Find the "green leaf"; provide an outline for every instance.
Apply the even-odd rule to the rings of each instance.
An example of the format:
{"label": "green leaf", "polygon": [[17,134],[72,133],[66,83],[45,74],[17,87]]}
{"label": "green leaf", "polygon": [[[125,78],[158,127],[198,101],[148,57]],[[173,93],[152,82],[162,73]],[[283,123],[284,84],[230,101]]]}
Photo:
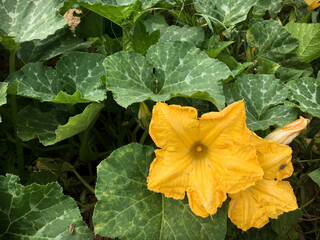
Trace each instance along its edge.
{"label": "green leaf", "polygon": [[235,0],[231,1],[217,0],[195,0],[194,2],[196,11],[200,13],[204,13],[215,19],[216,19],[228,27],[233,26],[247,19],[247,14],[254,5],[256,1],[254,0]]}
{"label": "green leaf", "polygon": [[28,141],[37,137],[41,143],[45,146],[52,145],[58,142],[73,136],[87,129],[96,119],[100,111],[103,107],[103,104],[93,103],[86,107],[82,113],[69,118],[67,122],[64,116],[66,115],[66,109],[60,106],[56,106],[47,112],[43,112],[38,108],[31,107],[30,105],[26,107],[19,112],[17,116],[17,133],[18,137],[24,141]]}
{"label": "green leaf", "polygon": [[10,84],[8,88],[8,93],[38,99],[45,102],[51,102],[71,104],[91,102],[98,102],[106,99],[106,92],[103,88],[102,82],[100,78],[105,74],[102,62],[105,57],[99,54],[94,54],[78,52],[69,52],[71,53],[66,53],[56,65],[56,69],[44,66],[40,63],[30,63],[26,65],[19,71],[9,76],[7,80]]}
{"label": "green leaf", "polygon": [[133,143],[118,149],[111,154],[109,158],[101,162],[98,167],[98,177],[95,192],[98,199],[94,212],[93,219],[95,229],[95,233],[105,236],[112,237],[118,237],[123,240],[128,239],[218,239],[224,239],[226,232],[226,214],[227,210],[225,204],[216,214],[206,218],[199,217],[193,214],[190,209],[186,200],[181,201],[167,198],[160,194],[147,190],[147,178],[149,166],[154,158],[154,149],[149,146],[143,146],[137,143]]}
{"label": "green leaf", "polygon": [[0,14],[1,18],[0,25],[0,35],[7,37],[13,37],[16,44],[37,39],[44,39],[49,35],[54,33],[58,29],[62,28],[66,24],[66,20],[60,15],[56,12],[63,6],[63,2],[58,0],[50,0],[52,1],[42,0],[33,1],[27,0],[11,0],[9,1],[0,1]]}
{"label": "green leaf", "polygon": [[[92,233],[83,221],[76,203],[71,197],[63,195],[61,187],[56,182],[45,185],[32,184],[27,186],[24,186],[18,183],[19,177],[7,173],[6,177],[0,175],[0,235],[5,239],[55,239],[92,239]],[[69,233],[69,225],[72,224],[76,228],[71,236]]]}
{"label": "green leaf", "polygon": [[37,62],[44,61],[64,53],[72,51],[82,51],[87,49],[94,41],[89,41],[83,42],[83,40],[79,38],[74,37],[72,33],[69,28],[64,28],[58,30],[53,34],[42,40],[35,40],[27,42],[21,44],[17,52],[17,57],[25,64],[32,62]]}
{"label": "green leaf", "polygon": [[[2,82],[0,82],[0,106],[6,104],[7,102],[6,95],[7,97],[7,85],[9,84]],[[0,122],[2,121],[1,116],[0,114]]]}
{"label": "green leaf", "polygon": [[259,53],[258,56],[259,57],[265,58],[273,61],[277,61],[279,57],[281,57],[285,54],[290,53],[297,48],[299,44],[298,40],[292,37],[289,32],[284,29],[277,21],[269,20],[267,21],[263,21],[255,24],[248,30],[247,35],[247,40],[250,46],[258,48]]}
{"label": "green leaf", "polygon": [[215,35],[211,37],[208,44],[209,45],[208,48],[210,48],[206,51],[205,51],[210,58],[216,58],[221,52],[222,51],[227,47],[233,43],[235,42],[233,41],[222,41],[221,43],[220,39],[219,41],[220,37],[219,35]]}
{"label": "green leaf", "polygon": [[286,86],[290,89],[292,93],[291,100],[297,101],[299,104],[298,108],[299,107],[303,112],[307,112],[314,116],[319,117],[320,117],[320,79],[318,76],[318,79],[312,78],[302,78],[297,80],[293,80],[289,82],[288,82]]}
{"label": "green leaf", "polygon": [[155,31],[150,34],[146,31],[146,28],[142,21],[138,21],[135,26],[134,29],[132,46],[135,52],[140,54],[145,55],[150,46],[156,44],[158,41],[160,37],[160,30]]}
{"label": "green leaf", "polygon": [[204,40],[204,31],[202,28],[198,27],[191,27],[187,25],[182,26],[184,27],[174,26],[176,25],[169,26],[165,21],[164,17],[161,15],[150,15],[152,16],[148,16],[144,22],[144,24],[146,28],[149,33],[153,33],[155,31],[160,30],[160,37],[159,42],[175,42],[173,41],[189,42],[193,43],[195,46],[200,47],[202,44]]}
{"label": "green leaf", "polygon": [[223,62],[228,66],[232,73],[233,78],[234,77],[239,74],[243,72],[245,69],[253,64],[252,62],[246,62],[242,63],[242,64],[236,61],[233,57],[229,55],[221,54],[216,58]]}
{"label": "green leaf", "polygon": [[96,42],[95,45],[97,45],[97,49],[98,53],[103,54],[101,55],[107,56],[111,55],[122,50],[122,42],[121,38],[114,38],[116,39],[111,38],[107,35],[104,35],[103,37],[99,39],[100,40]]}
{"label": "green leaf", "polygon": [[111,22],[107,19],[96,13],[91,11],[84,8],[82,8],[82,14],[80,15],[81,19],[81,22],[77,25],[75,30],[75,34],[80,37],[83,38],[101,37],[106,34],[108,29],[108,25],[111,25]]}
{"label": "green leaf", "polygon": [[271,75],[266,75],[261,74],[257,75],[242,75],[238,76],[234,84],[224,85],[224,89],[227,103],[229,104],[243,99],[246,105],[247,123],[248,127],[253,131],[258,130],[264,130],[273,125],[283,126],[295,120],[296,120],[297,113],[296,109],[284,106],[278,104],[284,104],[288,94],[289,93],[284,84],[278,79]]}
{"label": "green leaf", "polygon": [[297,210],[285,213],[279,216],[278,219],[271,219],[271,226],[273,230],[277,233],[279,238],[286,240],[286,239],[290,240],[291,239],[299,239],[297,238],[291,238],[288,236],[293,235],[298,235],[298,234],[294,229],[295,225],[299,222],[299,217],[300,219],[303,215],[303,214],[302,210],[298,209]]}
{"label": "green leaf", "polygon": [[104,17],[121,26],[131,25],[131,27],[134,23],[142,14],[156,3],[159,1],[157,0],[146,0],[142,1],[132,0],[78,0],[78,4]]}
{"label": "green leaf", "polygon": [[146,30],[150,33],[155,32],[153,31],[160,30],[160,32],[162,28],[166,29],[169,25],[167,24],[164,16],[160,14],[155,14],[157,15],[147,15],[143,21],[145,26],[146,26]]}
{"label": "green leaf", "polygon": [[[298,47],[299,43],[297,39],[293,38],[289,32],[276,21],[269,20],[256,23],[248,30],[247,35],[247,40],[250,46],[257,48],[254,53],[258,52],[256,57],[258,61],[259,69],[259,73],[264,73],[273,74],[277,67],[279,68],[279,71],[290,69],[295,69],[300,70],[301,74],[309,75],[312,73],[312,69],[310,65],[306,63],[300,62],[294,50]],[[264,63],[267,63],[267,66],[264,66]]]}
{"label": "green leaf", "polygon": [[262,18],[265,14],[267,10],[269,14],[273,20],[281,10],[282,8],[282,0],[258,0],[255,5],[253,9],[253,15],[257,18]]}
{"label": "green leaf", "polygon": [[297,49],[297,53],[299,58],[301,61],[310,62],[320,57],[320,23],[288,23],[285,27],[291,34],[293,37],[298,39],[299,41],[299,45]]}
{"label": "green leaf", "polygon": [[204,39],[204,31],[202,28],[198,27],[191,27],[187,25],[185,25],[181,28],[177,26],[173,25],[171,26],[166,27],[168,28],[161,28],[160,30],[161,36],[159,40],[161,42],[174,42],[172,41],[190,42],[194,44],[195,46],[200,47]]}
{"label": "green leaf", "polygon": [[311,179],[320,186],[320,168],[318,169],[317,169],[313,171],[308,174]]}
{"label": "green leaf", "polygon": [[203,52],[192,44],[187,42],[179,42],[165,43],[161,42],[150,47],[145,58],[139,54],[128,52],[120,52],[106,58],[103,64],[106,70],[106,83],[107,89],[112,91],[115,99],[119,105],[126,107],[133,103],[140,102],[149,99],[156,101],[165,101],[176,96],[186,96],[211,101],[221,110],[224,106],[224,98],[221,80],[227,78],[231,73],[226,65],[215,59],[211,59]]}

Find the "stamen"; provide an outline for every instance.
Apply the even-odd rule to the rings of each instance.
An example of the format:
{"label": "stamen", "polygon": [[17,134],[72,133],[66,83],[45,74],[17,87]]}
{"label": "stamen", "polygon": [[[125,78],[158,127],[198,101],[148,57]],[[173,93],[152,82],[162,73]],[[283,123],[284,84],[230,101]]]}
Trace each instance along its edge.
{"label": "stamen", "polygon": [[203,146],[202,145],[198,145],[195,147],[195,151],[198,153],[202,152],[203,150]]}

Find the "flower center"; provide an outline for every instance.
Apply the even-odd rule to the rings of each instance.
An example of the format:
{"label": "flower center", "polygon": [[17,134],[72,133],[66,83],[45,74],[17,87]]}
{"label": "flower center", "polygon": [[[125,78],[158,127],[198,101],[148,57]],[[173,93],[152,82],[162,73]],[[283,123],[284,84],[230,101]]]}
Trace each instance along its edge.
{"label": "flower center", "polygon": [[208,148],[200,142],[198,142],[194,143],[194,144],[190,150],[190,152],[195,159],[201,159],[206,157],[208,152]]}
{"label": "flower center", "polygon": [[200,144],[199,144],[195,146],[195,150],[197,153],[201,153],[203,150],[203,146]]}

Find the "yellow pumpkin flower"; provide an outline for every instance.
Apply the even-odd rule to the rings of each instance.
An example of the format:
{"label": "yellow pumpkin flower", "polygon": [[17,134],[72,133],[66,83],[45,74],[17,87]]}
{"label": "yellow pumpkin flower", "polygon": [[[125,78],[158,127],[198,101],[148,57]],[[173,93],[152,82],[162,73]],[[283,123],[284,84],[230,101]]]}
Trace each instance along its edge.
{"label": "yellow pumpkin flower", "polygon": [[295,210],[298,207],[295,196],[289,182],[281,180],[292,175],[293,171],[293,167],[291,161],[291,156],[292,152],[290,147],[276,142],[263,139],[259,137],[252,132],[252,140],[256,148],[259,162],[264,171],[264,175],[262,180],[256,182],[255,185],[237,193],[228,195],[231,199],[229,206],[228,215],[231,221],[239,228],[245,231],[252,227],[260,228],[269,222],[269,218],[276,218],[283,213]]}
{"label": "yellow pumpkin flower", "polygon": [[297,120],[288,124],[282,128],[278,128],[265,137],[265,139],[270,141],[274,141],[281,144],[288,144],[304,130],[309,122],[310,122],[309,119],[306,119],[301,116],[299,116],[301,117]]}
{"label": "yellow pumpkin flower", "polygon": [[312,10],[320,6],[320,0],[305,0],[305,1],[308,5],[308,10]]}
{"label": "yellow pumpkin flower", "polygon": [[162,193],[167,197],[178,199],[183,199],[186,191],[191,209],[197,216],[206,217],[210,214],[214,214],[226,199],[226,193],[235,193],[245,189],[262,178],[263,172],[257,160],[256,148],[251,140],[251,132],[247,129],[246,122],[245,108],[243,100],[230,105],[220,112],[211,112],[198,117],[197,109],[190,107],[183,107],[176,105],[169,105],[159,102],[154,106],[149,129],[150,135],[159,149],[155,151],[156,157],[150,167],[148,179],[148,189],[153,191]]}

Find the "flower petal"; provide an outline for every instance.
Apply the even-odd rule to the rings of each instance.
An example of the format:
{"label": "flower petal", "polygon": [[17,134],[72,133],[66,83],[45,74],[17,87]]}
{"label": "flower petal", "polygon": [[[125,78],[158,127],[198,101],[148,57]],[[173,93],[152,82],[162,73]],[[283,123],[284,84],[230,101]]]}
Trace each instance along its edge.
{"label": "flower petal", "polygon": [[277,218],[281,213],[292,211],[298,208],[297,201],[292,188],[289,182],[285,181],[280,181],[268,180],[264,179],[257,182],[255,186],[251,187],[253,195],[260,205],[265,207],[267,213],[269,217],[273,218]]}
{"label": "flower petal", "polygon": [[241,191],[237,193],[233,194],[229,194],[229,196],[232,196],[229,205],[228,216],[233,223],[239,228],[245,231],[252,227],[260,228],[267,224],[269,220],[264,208],[260,206],[248,189],[247,191]]}
{"label": "flower petal", "polygon": [[192,159],[190,154],[185,152],[169,152],[165,150],[161,149],[155,151],[156,155],[155,159],[150,166],[149,175],[147,179],[148,185],[148,189],[157,192],[161,192],[167,197],[171,197],[175,199],[183,199],[185,196],[185,192],[187,187],[188,177],[191,167]]}
{"label": "flower petal", "polygon": [[280,180],[291,176],[293,172],[293,168],[291,160],[292,156],[292,151],[289,146],[266,140],[259,137],[254,133],[252,131],[252,140],[257,150],[258,160],[260,164],[264,171],[264,179],[275,180],[273,179]]}
{"label": "flower petal", "polygon": [[248,144],[238,145],[234,144],[232,147],[221,149],[217,149],[213,148],[209,149],[209,159],[211,160],[213,168],[218,169],[219,176],[222,180],[223,184],[223,190],[228,193],[235,193],[245,189],[255,184],[256,181],[261,180],[264,173],[258,161],[255,148],[253,144],[246,143]]}
{"label": "flower petal", "polygon": [[288,212],[297,209],[297,205],[295,196],[289,182],[268,180],[263,179],[259,181],[253,186],[241,192],[233,194],[229,194],[231,200],[229,204],[229,208],[228,215],[231,221],[239,228],[245,231],[252,227],[261,228],[269,221],[267,217],[276,218],[284,212]]}
{"label": "flower petal", "polygon": [[220,112],[213,112],[207,113],[202,115],[200,119],[201,140],[204,145],[208,146],[218,148],[232,147],[233,144],[242,144],[249,141],[250,135],[247,128],[246,123],[245,107],[243,101],[238,101],[228,106]]}
{"label": "flower petal", "polygon": [[164,103],[158,102],[153,109],[152,119],[150,123],[149,133],[156,145],[160,148],[166,149],[170,151],[181,151],[179,150],[190,148],[193,143],[194,143],[194,139],[198,138],[198,132],[199,122],[197,119],[197,109],[190,107],[183,107],[176,105],[168,105]]}
{"label": "flower petal", "polygon": [[202,217],[206,217],[210,214],[215,214],[217,210],[227,198],[226,193],[220,189],[221,183],[217,178],[213,168],[208,165],[208,159],[203,159],[198,161],[197,160],[193,162],[190,172],[189,180],[187,189],[187,193],[190,207],[193,212],[197,215]]}

